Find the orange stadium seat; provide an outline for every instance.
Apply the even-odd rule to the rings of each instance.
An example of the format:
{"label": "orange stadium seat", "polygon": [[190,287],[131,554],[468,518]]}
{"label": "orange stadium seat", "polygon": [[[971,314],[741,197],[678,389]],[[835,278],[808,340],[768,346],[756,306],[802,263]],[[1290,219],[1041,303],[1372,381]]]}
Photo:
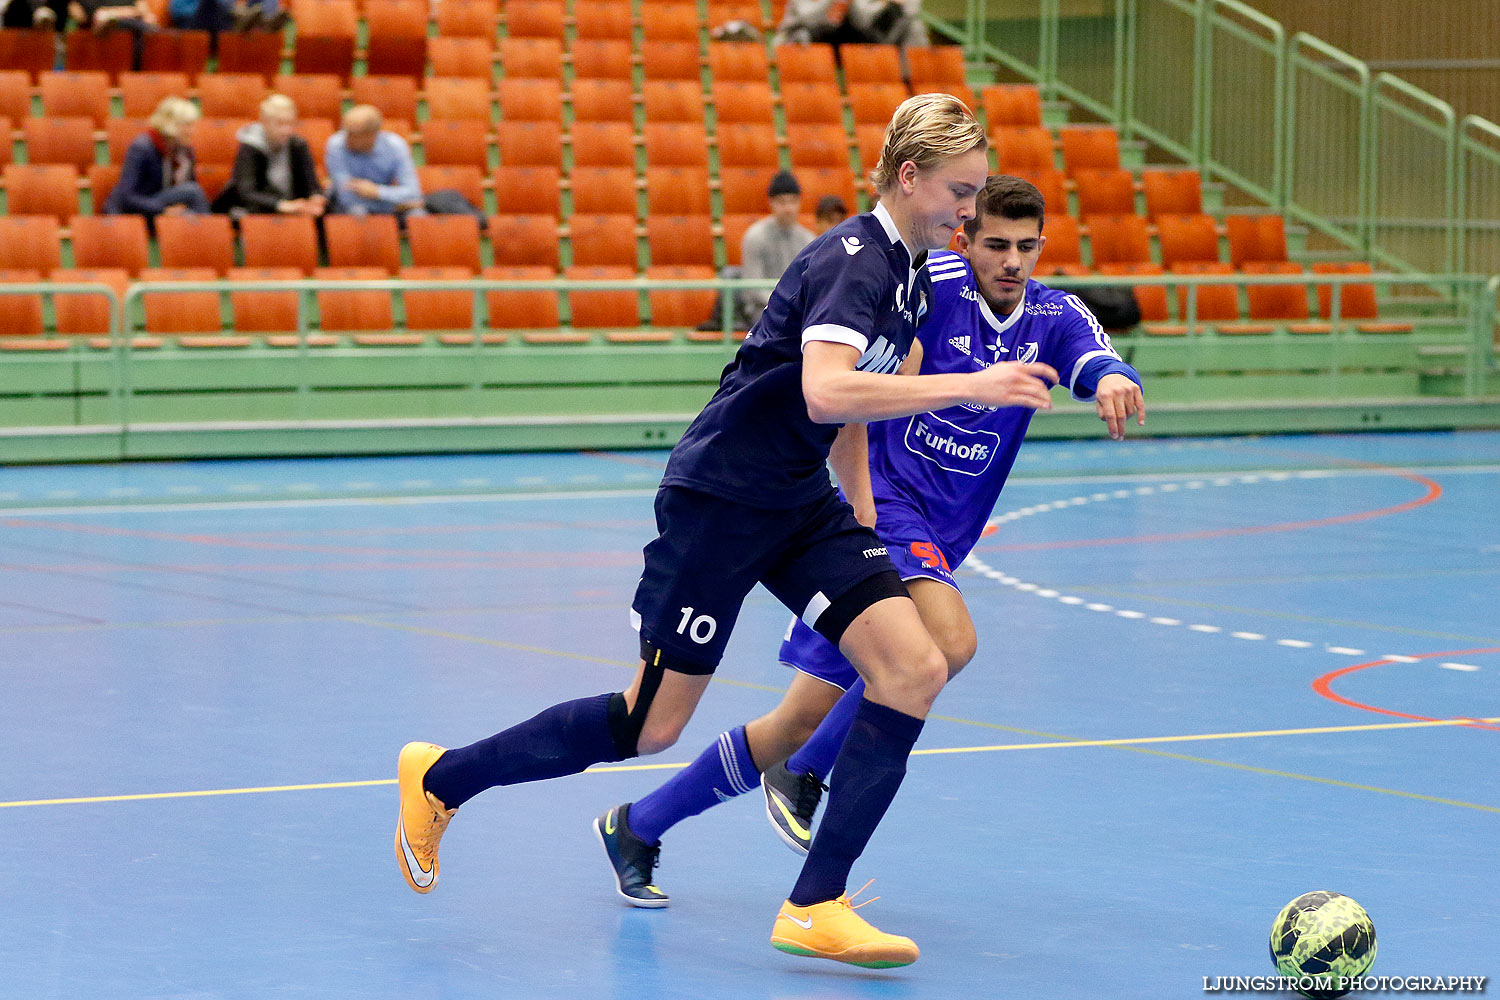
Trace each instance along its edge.
{"label": "orange stadium seat", "polygon": [[647,164],[657,166],[708,166],[706,130],[702,124],[675,122],[655,122],[647,121],[643,133]]}
{"label": "orange stadium seat", "polygon": [[111,118],[105,125],[104,131],[108,153],[108,162],[112,164],[122,164],[129,145],[148,128],[147,119],[143,117]]}
{"label": "orange stadium seat", "polygon": [[118,164],[95,164],[88,167],[87,180],[93,209],[96,215],[102,210],[111,192],[118,182],[122,169]]}
{"label": "orange stadium seat", "polygon": [[[101,335],[110,333],[110,301],[104,294],[84,292],[56,294],[53,298],[55,328],[60,335]],[[100,284],[110,287],[122,302],[131,277],[125,270],[118,268],[78,268],[74,269],[54,269],[48,276],[53,283],[77,283]]]}
{"label": "orange stadium seat", "polygon": [[721,167],[775,167],[780,163],[774,126],[744,123],[740,124],[722,124],[718,126],[716,136]]}
{"label": "orange stadium seat", "polygon": [[1201,213],[1196,215],[1165,215],[1158,218],[1160,250],[1163,264],[1169,267],[1179,263],[1198,262],[1215,262],[1219,259],[1217,234],[1214,220],[1209,216]]}
{"label": "orange stadium seat", "polygon": [[618,166],[576,167],[571,176],[573,213],[580,215],[637,214],[637,203],[634,168]]}
{"label": "orange stadium seat", "polygon": [[773,53],[773,64],[777,69],[783,90],[788,83],[813,83],[831,85],[837,90],[837,73],[833,49],[829,44],[788,44],[775,46]]}
{"label": "orange stadium seat", "polygon": [[319,265],[318,235],[313,219],[307,217],[252,214],[241,219],[240,232],[245,267],[294,267],[303,275],[310,275]]}
{"label": "orange stadium seat", "polygon": [[497,128],[497,138],[501,164],[507,166],[543,166],[562,167],[562,136],[561,125],[557,122],[521,121],[517,122],[501,122]]}
{"label": "orange stadium seat", "polygon": [[422,139],[424,160],[427,165],[470,166],[483,170],[488,169],[488,129],[486,123],[475,120],[429,120],[423,124]]}
{"label": "orange stadium seat", "polygon": [[0,168],[12,161],[13,145],[11,119],[0,114]]}
{"label": "orange stadium seat", "polygon": [[[64,164],[8,164],[2,169],[7,201],[7,212],[12,216],[48,216],[55,220],[67,220],[78,213],[78,171],[73,166]],[[7,264],[6,267],[13,268],[21,265]],[[44,271],[51,268],[39,268]]]}
{"label": "orange stadium seat", "polygon": [[110,115],[109,76],[103,72],[48,72],[41,74],[39,89],[43,114],[50,117],[83,117],[91,120],[95,128],[101,128]]}
{"label": "orange stadium seat", "polygon": [[1162,215],[1184,215],[1203,213],[1200,173],[1195,170],[1175,170],[1147,169],[1142,171],[1147,217],[1153,221]]}
{"label": "orange stadium seat", "polygon": [[[147,292],[142,297],[146,333],[174,335],[217,334],[222,330],[220,295],[212,291],[185,291],[181,292]],[[210,268],[184,268],[163,267],[143,269],[138,277],[141,282],[168,282],[213,281],[219,276]]]}
{"label": "orange stadium seat", "polygon": [[803,189],[805,205],[813,205],[822,196],[831,194],[839,196],[853,213],[859,211],[858,205],[856,179],[847,166],[841,168],[827,167],[800,167],[795,172]]}
{"label": "orange stadium seat", "polygon": [[[0,294],[0,338],[40,336],[43,332],[42,295]],[[0,284],[36,283],[40,281],[40,272],[33,270],[0,269]]]}
{"label": "orange stadium seat", "polygon": [[822,82],[784,82],[781,87],[781,98],[787,124],[832,124],[842,126],[843,120],[841,99],[836,86]]}
{"label": "orange stadium seat", "polygon": [[855,146],[860,158],[862,172],[866,174],[873,170],[879,159],[883,146],[885,126],[865,124],[855,126]]}
{"label": "orange stadium seat", "polygon": [[[559,293],[548,290],[486,291],[486,309],[489,327],[493,329],[549,329],[559,326]],[[543,280],[557,277],[556,267],[524,266],[495,266],[484,269],[482,276],[486,279],[500,281]]]}
{"label": "orange stadium seat", "polygon": [[888,124],[895,111],[908,95],[904,86],[898,83],[863,83],[851,85],[848,92],[848,104],[856,124]]}
{"label": "orange stadium seat", "polygon": [[715,84],[733,81],[765,83],[769,80],[769,66],[765,46],[757,42],[727,42],[711,41],[708,46],[710,75]]}
{"label": "orange stadium seat", "polygon": [[1080,230],[1078,219],[1066,214],[1049,214],[1045,220],[1044,229],[1046,240],[1035,272],[1044,275],[1063,273],[1079,274],[1087,272],[1083,263]]}
{"label": "orange stadium seat", "polygon": [[366,74],[404,76],[420,80],[425,73],[427,60],[428,8],[408,0],[364,0],[364,15],[368,34],[366,46]]}
{"label": "orange stadium seat", "polygon": [[842,67],[846,85],[850,89],[858,85],[875,84],[892,84],[901,85],[903,78],[899,49],[893,45],[869,44],[843,44],[838,51],[838,57]]}
{"label": "orange stadium seat", "polygon": [[[257,333],[261,334],[294,333],[299,330],[298,313],[299,292],[294,291],[235,291],[230,294],[233,330],[242,334]],[[231,281],[252,281],[299,280],[305,277],[299,269],[291,267],[236,267],[229,270],[228,277]],[[295,335],[287,342],[296,343]]]}
{"label": "orange stadium seat", "polygon": [[602,39],[623,40],[629,42],[633,40],[633,28],[630,3],[619,0],[574,0],[574,19],[578,39]]}
{"label": "orange stadium seat", "polygon": [[25,73],[33,80],[43,72],[52,70],[55,61],[54,32],[49,29],[0,29],[0,66]]}
{"label": "orange stadium seat", "polygon": [[423,191],[427,193],[445,189],[457,191],[472,204],[483,209],[486,200],[483,174],[476,166],[425,165],[417,168],[418,181]]}
{"label": "orange stadium seat", "polygon": [[7,118],[14,123],[18,123],[23,119],[31,116],[31,106],[32,102],[30,77],[25,71],[10,69],[0,70],[0,115]]}
{"label": "orange stadium seat", "polygon": [[575,122],[614,121],[633,123],[632,87],[628,80],[608,78],[575,79],[572,91],[572,102]]}
{"label": "orange stadium seat", "polygon": [[161,215],[155,222],[160,265],[165,268],[207,267],[217,275],[224,275],[234,264],[234,238],[229,216],[216,214],[206,215]]}
{"label": "orange stadium seat", "polygon": [[[493,185],[498,213],[537,214],[549,214],[557,218],[561,214],[560,169],[550,166],[514,166],[497,168],[493,176]],[[484,201],[471,199],[474,204],[482,205]]]}
{"label": "orange stadium seat", "polygon": [[[712,289],[662,289],[649,292],[648,297],[652,325],[660,327],[678,327],[693,328],[711,317],[717,293]],[[656,280],[711,280],[716,276],[712,267],[702,266],[653,265],[647,269],[646,278]]]}
{"label": "orange stadium seat", "polygon": [[31,271],[46,275],[60,266],[61,257],[60,242],[60,223],[51,215],[0,215],[0,268],[12,271]]}
{"label": "orange stadium seat", "polygon": [[[282,37],[278,34],[254,32],[224,32],[219,34],[217,73],[252,73],[268,81],[280,73],[282,58]],[[298,66],[297,73],[333,72],[343,66],[342,60],[336,60],[336,67],[324,70],[311,65]],[[300,26],[297,39],[299,50],[305,40]],[[331,53],[335,56],[341,55],[343,44],[332,46],[340,51]],[[352,62],[352,37],[348,43],[349,58]],[[347,76],[347,71],[337,74],[342,78]],[[319,60],[304,60],[311,63]]]}
{"label": "orange stadium seat", "polygon": [[999,168],[1002,173],[1012,173],[1018,170],[1049,170],[1056,169],[1052,135],[1047,129],[1039,126],[1002,126],[991,129],[991,143],[995,147]]}
{"label": "orange stadium seat", "polygon": [[577,81],[587,79],[613,79],[631,81],[633,65],[630,41],[615,39],[580,39],[574,43],[571,52],[576,86]]}
{"label": "orange stadium seat", "polygon": [[1049,168],[1037,170],[1016,170],[1011,173],[1033,184],[1042,194],[1048,221],[1054,215],[1063,215],[1070,214],[1065,175],[1059,170]]}
{"label": "orange stadium seat", "polygon": [[202,118],[193,128],[193,147],[198,164],[232,164],[238,150],[237,132],[245,123],[244,119]]}
{"label": "orange stadium seat", "polygon": [[471,276],[480,270],[480,233],[477,219],[471,215],[446,214],[411,217],[407,221],[407,236],[413,266],[461,268]]}
{"label": "orange stadium seat", "polygon": [[325,170],[324,159],[328,140],[337,130],[335,121],[319,117],[307,117],[299,120],[296,131],[308,144],[317,170],[321,173]]}
{"label": "orange stadium seat", "polygon": [[1093,263],[1097,266],[1107,263],[1148,263],[1152,261],[1148,234],[1144,217],[1133,215],[1099,215],[1085,217],[1084,222],[1088,226]]}
{"label": "orange stadium seat", "polygon": [[81,216],[74,217],[71,226],[71,239],[74,266],[88,268],[120,268],[133,276],[149,265],[149,256],[146,225],[143,217],[137,215]]}
{"label": "orange stadium seat", "polygon": [[433,8],[438,35],[453,37],[471,37],[491,40],[495,38],[499,16],[499,0],[444,0]]}
{"label": "orange stadium seat", "polygon": [[581,122],[574,125],[571,133],[573,157],[575,166],[627,166],[633,169],[635,164],[635,149],[633,128],[628,122]]}
{"label": "orange stadium seat", "polygon": [[304,120],[321,118],[336,121],[341,117],[343,103],[341,82],[337,76],[332,74],[285,74],[274,77],[272,89],[291,99],[296,106],[300,118]]}
{"label": "orange stadium seat", "polygon": [[121,74],[120,82],[123,115],[128,118],[145,118],[150,116],[162,99],[168,96],[186,96],[189,91],[189,79],[186,73],[158,73],[133,72]]}
{"label": "orange stadium seat", "polygon": [[377,108],[384,119],[414,124],[417,118],[418,104],[418,83],[411,76],[399,75],[362,75],[353,77],[350,82],[350,96],[354,104],[368,104]]}
{"label": "orange stadium seat", "polygon": [[719,125],[730,124],[774,124],[774,98],[769,85],[765,82],[727,81],[715,81],[712,98]]}
{"label": "orange stadium seat", "polygon": [[725,168],[720,170],[720,178],[723,210],[724,214],[738,214],[763,213],[768,210],[768,186],[774,169],[753,167],[749,168]]}
{"label": "orange stadium seat", "polygon": [[743,258],[742,249],[744,236],[749,227],[765,215],[764,211],[754,213],[742,214],[725,214],[721,219],[723,241],[728,266],[742,266]]}
{"label": "orange stadium seat", "polygon": [[208,32],[200,30],[169,30],[150,33],[143,38],[141,65],[142,72],[181,72],[187,74],[190,80],[195,80],[205,70],[210,52],[210,41]]}
{"label": "orange stadium seat", "polygon": [[[432,77],[464,77],[481,79],[487,82],[493,79],[495,67],[495,48],[492,40],[483,38],[436,36],[427,41]],[[503,41],[517,44],[535,42],[556,44],[555,40],[521,39],[507,39]],[[511,61],[520,61],[521,56],[511,56]]]}
{"label": "orange stadium seat", "polygon": [[89,118],[75,117],[40,117],[26,119],[21,124],[29,164],[66,164],[81,172],[95,161],[93,122]]}
{"label": "orange stadium seat", "polygon": [[966,75],[962,49],[957,46],[946,45],[942,46],[909,46],[904,50],[914,91],[920,86],[930,86],[940,90],[945,90],[950,87],[965,87]]}
{"label": "orange stadium seat", "polygon": [[[1196,315],[1199,322],[1216,323],[1233,322],[1240,318],[1237,287],[1232,284],[1217,285],[1198,285],[1196,291]],[[1191,262],[1177,265],[1171,268],[1173,274],[1199,275],[1214,274],[1232,275],[1233,269],[1230,265],[1219,262]],[[1178,315],[1183,322],[1187,322],[1189,295],[1188,286],[1180,285],[1176,287]]]}
{"label": "orange stadium seat", "polygon": [[652,166],[646,170],[647,212],[652,215],[686,215],[709,214],[711,201],[708,170],[696,167],[673,167]]}
{"label": "orange stadium seat", "polygon": [[[412,331],[467,331],[473,327],[475,292],[463,289],[448,290],[411,290],[402,292],[405,327]],[[439,281],[466,280],[474,277],[476,273],[463,266],[414,265],[400,269],[400,277],[405,280]]]}
{"label": "orange stadium seat", "polygon": [[1287,259],[1286,242],[1283,217],[1277,215],[1227,215],[1225,219],[1230,250],[1231,263],[1238,268],[1251,261],[1281,261]]}
{"label": "orange stadium seat", "polygon": [[634,269],[637,264],[636,220],[634,215],[621,214],[586,216],[575,214],[571,220],[570,233],[574,264],[585,266],[620,266]]}
{"label": "orange stadium seat", "polygon": [[714,260],[711,217],[705,213],[700,215],[652,215],[646,219],[646,232],[652,265],[667,265],[712,266]]}
{"label": "orange stadium seat", "polygon": [[1113,169],[1121,167],[1118,135],[1113,127],[1092,125],[1088,126],[1064,126],[1060,131],[1065,171],[1071,176],[1084,169]]}
{"label": "orange stadium seat", "polygon": [[642,19],[643,36],[647,45],[643,52],[659,44],[677,41],[692,42],[696,49],[699,33],[700,23],[697,3],[693,0],[689,2],[669,2],[665,0],[652,0],[649,12]]}
{"label": "orange stadium seat", "polygon": [[1133,214],[1135,210],[1135,199],[1134,176],[1127,170],[1118,168],[1080,171],[1074,175],[1077,190],[1080,215],[1105,214]]}
{"label": "orange stadium seat", "polygon": [[488,232],[495,266],[545,266],[554,274],[559,266],[559,243],[558,220],[551,215],[496,215],[489,219]]}
{"label": "orange stadium seat", "polygon": [[[684,80],[699,84],[701,77],[701,61],[697,42],[667,40],[651,42],[644,46],[641,53],[641,61],[645,80]],[[654,9],[646,20],[648,24],[657,17]]]}
{"label": "orange stadium seat", "polygon": [[842,127],[831,125],[789,125],[787,129],[787,143],[793,167],[838,167],[848,170],[850,161],[848,137]]}
{"label": "orange stadium seat", "polygon": [[704,97],[701,87],[697,82],[672,80],[647,80],[642,86],[642,94],[646,123],[678,122],[702,125],[704,121]]}
{"label": "orange stadium seat", "polygon": [[[1141,313],[1141,321],[1147,323],[1163,323],[1169,321],[1170,317],[1166,287],[1161,285],[1133,285],[1132,292]],[[1114,275],[1161,275],[1163,271],[1160,265],[1138,263],[1134,264],[1104,264],[1099,269],[1099,274]]]}
{"label": "orange stadium seat", "polygon": [[565,36],[565,13],[563,0],[508,0],[503,6],[507,33],[509,37],[541,37],[562,40]]}
{"label": "orange stadium seat", "polygon": [[115,32],[107,34],[74,30],[65,35],[64,65],[75,71],[102,71],[108,74],[112,82],[123,72],[131,71],[133,67],[133,40],[128,32]]}
{"label": "orange stadium seat", "polygon": [[490,94],[492,90],[486,80],[458,77],[435,77],[427,79],[425,92],[429,120],[473,120],[489,123],[492,119]]}
{"label": "orange stadium seat", "polygon": [[[1374,283],[1346,284],[1339,286],[1338,314],[1341,319],[1352,320],[1373,320],[1379,316]],[[1317,262],[1312,265],[1313,274],[1370,274],[1374,271],[1368,262]],[[1333,318],[1334,286],[1327,284],[1316,285],[1319,316],[1329,319]],[[1410,329],[1408,324],[1392,324],[1393,328]]]}
{"label": "orange stadium seat", "polygon": [[[364,289],[317,291],[316,298],[321,330],[332,332],[355,331],[391,331],[394,325],[391,292],[382,290]],[[363,281],[383,279],[389,276],[378,267],[335,267],[318,268],[314,276],[319,281]]]}
{"label": "orange stadium seat", "polygon": [[[1247,315],[1252,320],[1307,321],[1310,317],[1307,286],[1298,284],[1266,285],[1250,284],[1246,286],[1248,305]],[[1259,275],[1282,274],[1302,276],[1303,268],[1299,263],[1284,261],[1258,261],[1246,263],[1240,270],[1247,275]]]}
{"label": "orange stadium seat", "polygon": [[501,118],[510,121],[549,121],[558,122],[562,121],[563,99],[561,82],[551,79],[508,77],[498,83],[497,92]]}
{"label": "orange stadium seat", "polygon": [[981,103],[987,127],[992,134],[1000,127],[1042,127],[1042,107],[1039,89],[1032,84],[997,84],[984,87],[981,92]]}
{"label": "orange stadium seat", "polygon": [[266,81],[260,75],[244,73],[214,73],[202,75],[198,85],[198,97],[202,115],[206,118],[229,118],[251,120],[259,118],[259,105],[269,91]]}
{"label": "orange stadium seat", "polygon": [[299,5],[297,16],[296,43],[293,56],[293,71],[297,73],[334,73],[347,82],[352,73],[357,33],[357,16],[354,0],[319,0],[315,3]]}
{"label": "orange stadium seat", "polygon": [[394,274],[401,266],[398,229],[395,217],[390,215],[357,216],[332,214],[324,218],[324,229],[327,241],[329,265],[333,267],[372,267],[381,269],[387,275]]}
{"label": "orange stadium seat", "polygon": [[561,81],[563,74],[563,45],[557,38],[507,37],[499,41],[499,64],[505,76],[511,78],[549,79]]}
{"label": "orange stadium seat", "polygon": [[[634,290],[612,291],[603,290],[568,292],[572,326],[578,328],[632,328],[640,325],[639,296]],[[636,277],[633,267],[595,266],[575,266],[567,269],[565,274],[568,279],[576,281],[603,280],[628,280]]]}

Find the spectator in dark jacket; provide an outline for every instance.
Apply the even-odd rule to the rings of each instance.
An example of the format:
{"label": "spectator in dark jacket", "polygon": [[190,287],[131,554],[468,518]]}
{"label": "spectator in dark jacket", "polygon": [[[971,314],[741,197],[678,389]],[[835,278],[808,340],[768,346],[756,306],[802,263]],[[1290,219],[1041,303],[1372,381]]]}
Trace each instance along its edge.
{"label": "spectator in dark jacket", "polygon": [[174,214],[183,212],[204,213],[209,212],[209,202],[203,189],[195,180],[195,162],[190,143],[191,131],[199,116],[197,107],[184,98],[169,95],[160,102],[148,121],[148,129],[129,144],[125,155],[120,178],[107,199],[104,210],[108,214],[139,214],[151,219],[162,213]]}
{"label": "spectator in dark jacket", "polygon": [[313,157],[307,142],[296,133],[297,114],[294,102],[285,95],[273,93],[260,104],[260,122],[245,125],[237,134],[239,144],[229,184],[213,205],[215,211],[237,211],[241,213],[273,213],[319,217],[326,210],[326,199],[320,188]]}

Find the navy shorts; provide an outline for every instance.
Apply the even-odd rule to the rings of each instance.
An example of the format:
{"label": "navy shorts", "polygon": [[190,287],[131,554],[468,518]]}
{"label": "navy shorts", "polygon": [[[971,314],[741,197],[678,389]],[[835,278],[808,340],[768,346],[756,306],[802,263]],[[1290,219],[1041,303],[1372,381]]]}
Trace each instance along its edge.
{"label": "navy shorts", "polygon": [[[902,504],[881,502],[877,507],[877,527],[889,550],[889,556],[904,582],[923,577],[936,580],[959,590],[949,563],[927,523],[919,514]],[[783,663],[846,691],[858,678],[858,672],[837,647],[800,620],[793,618],[780,649],[779,659]]]}
{"label": "navy shorts", "polygon": [[632,619],[646,641],[668,653],[680,671],[684,663],[695,669],[684,672],[711,673],[719,662],[745,597],[758,581],[809,626],[837,599],[868,577],[894,570],[884,545],[872,530],[859,524],[848,504],[832,489],[806,506],[780,510],[757,508],[689,488],[668,486],[659,490],[654,504],[659,536],[644,548],[645,568],[632,605]]}

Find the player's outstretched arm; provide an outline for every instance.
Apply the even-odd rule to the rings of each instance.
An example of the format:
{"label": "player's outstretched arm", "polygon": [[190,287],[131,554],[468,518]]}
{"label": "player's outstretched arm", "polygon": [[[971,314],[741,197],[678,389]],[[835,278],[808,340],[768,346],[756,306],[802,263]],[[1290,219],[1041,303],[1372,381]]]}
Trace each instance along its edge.
{"label": "player's outstretched arm", "polygon": [[855,371],[860,353],[852,346],[824,341],[810,341],[804,346],[802,384],[809,417],[817,423],[865,422],[926,412],[968,402],[993,406],[1024,406],[1034,409],[1051,409],[1049,388],[1058,381],[1058,374],[1049,364],[1005,362],[977,372],[907,376]]}
{"label": "player's outstretched arm", "polygon": [[1141,387],[1128,377],[1117,373],[1110,373],[1100,379],[1095,392],[1096,409],[1099,416],[1106,424],[1110,438],[1123,441],[1129,416],[1136,415],[1138,426],[1143,426],[1146,419],[1146,410]]}

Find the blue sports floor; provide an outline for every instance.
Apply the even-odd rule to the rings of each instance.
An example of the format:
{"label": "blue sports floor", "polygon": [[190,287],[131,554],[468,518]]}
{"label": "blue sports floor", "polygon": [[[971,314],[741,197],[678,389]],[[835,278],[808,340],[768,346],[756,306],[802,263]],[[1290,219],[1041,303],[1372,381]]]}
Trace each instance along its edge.
{"label": "blue sports floor", "polygon": [[861,913],[920,942],[923,958],[909,969],[871,972],[781,955],[766,940],[799,862],[771,833],[757,795],[740,798],[668,833],[658,880],[674,897],[666,911],[629,910],[618,898],[589,821],[607,806],[639,797],[726,728],[770,709],[789,679],[774,654],[789,615],[760,590],[750,599],[721,670],[681,744],[655,759],[486,794],[464,807],[443,843],[443,882],[430,897],[410,893],[393,865],[394,757],[407,739],[467,743],[564,699],[618,689],[630,679],[636,642],[626,620],[664,453],[489,456],[0,469],[0,969],[0,996],[22,998],[663,998],[1169,998],[1203,996],[1203,977],[1270,974],[1266,934],[1280,906],[1308,889],[1353,895],[1375,919],[1382,975],[1500,975],[1500,433],[1030,443],[996,512],[998,527],[959,574],[980,632],[980,654],[939,701],[897,800],[854,876],[882,898]]}

